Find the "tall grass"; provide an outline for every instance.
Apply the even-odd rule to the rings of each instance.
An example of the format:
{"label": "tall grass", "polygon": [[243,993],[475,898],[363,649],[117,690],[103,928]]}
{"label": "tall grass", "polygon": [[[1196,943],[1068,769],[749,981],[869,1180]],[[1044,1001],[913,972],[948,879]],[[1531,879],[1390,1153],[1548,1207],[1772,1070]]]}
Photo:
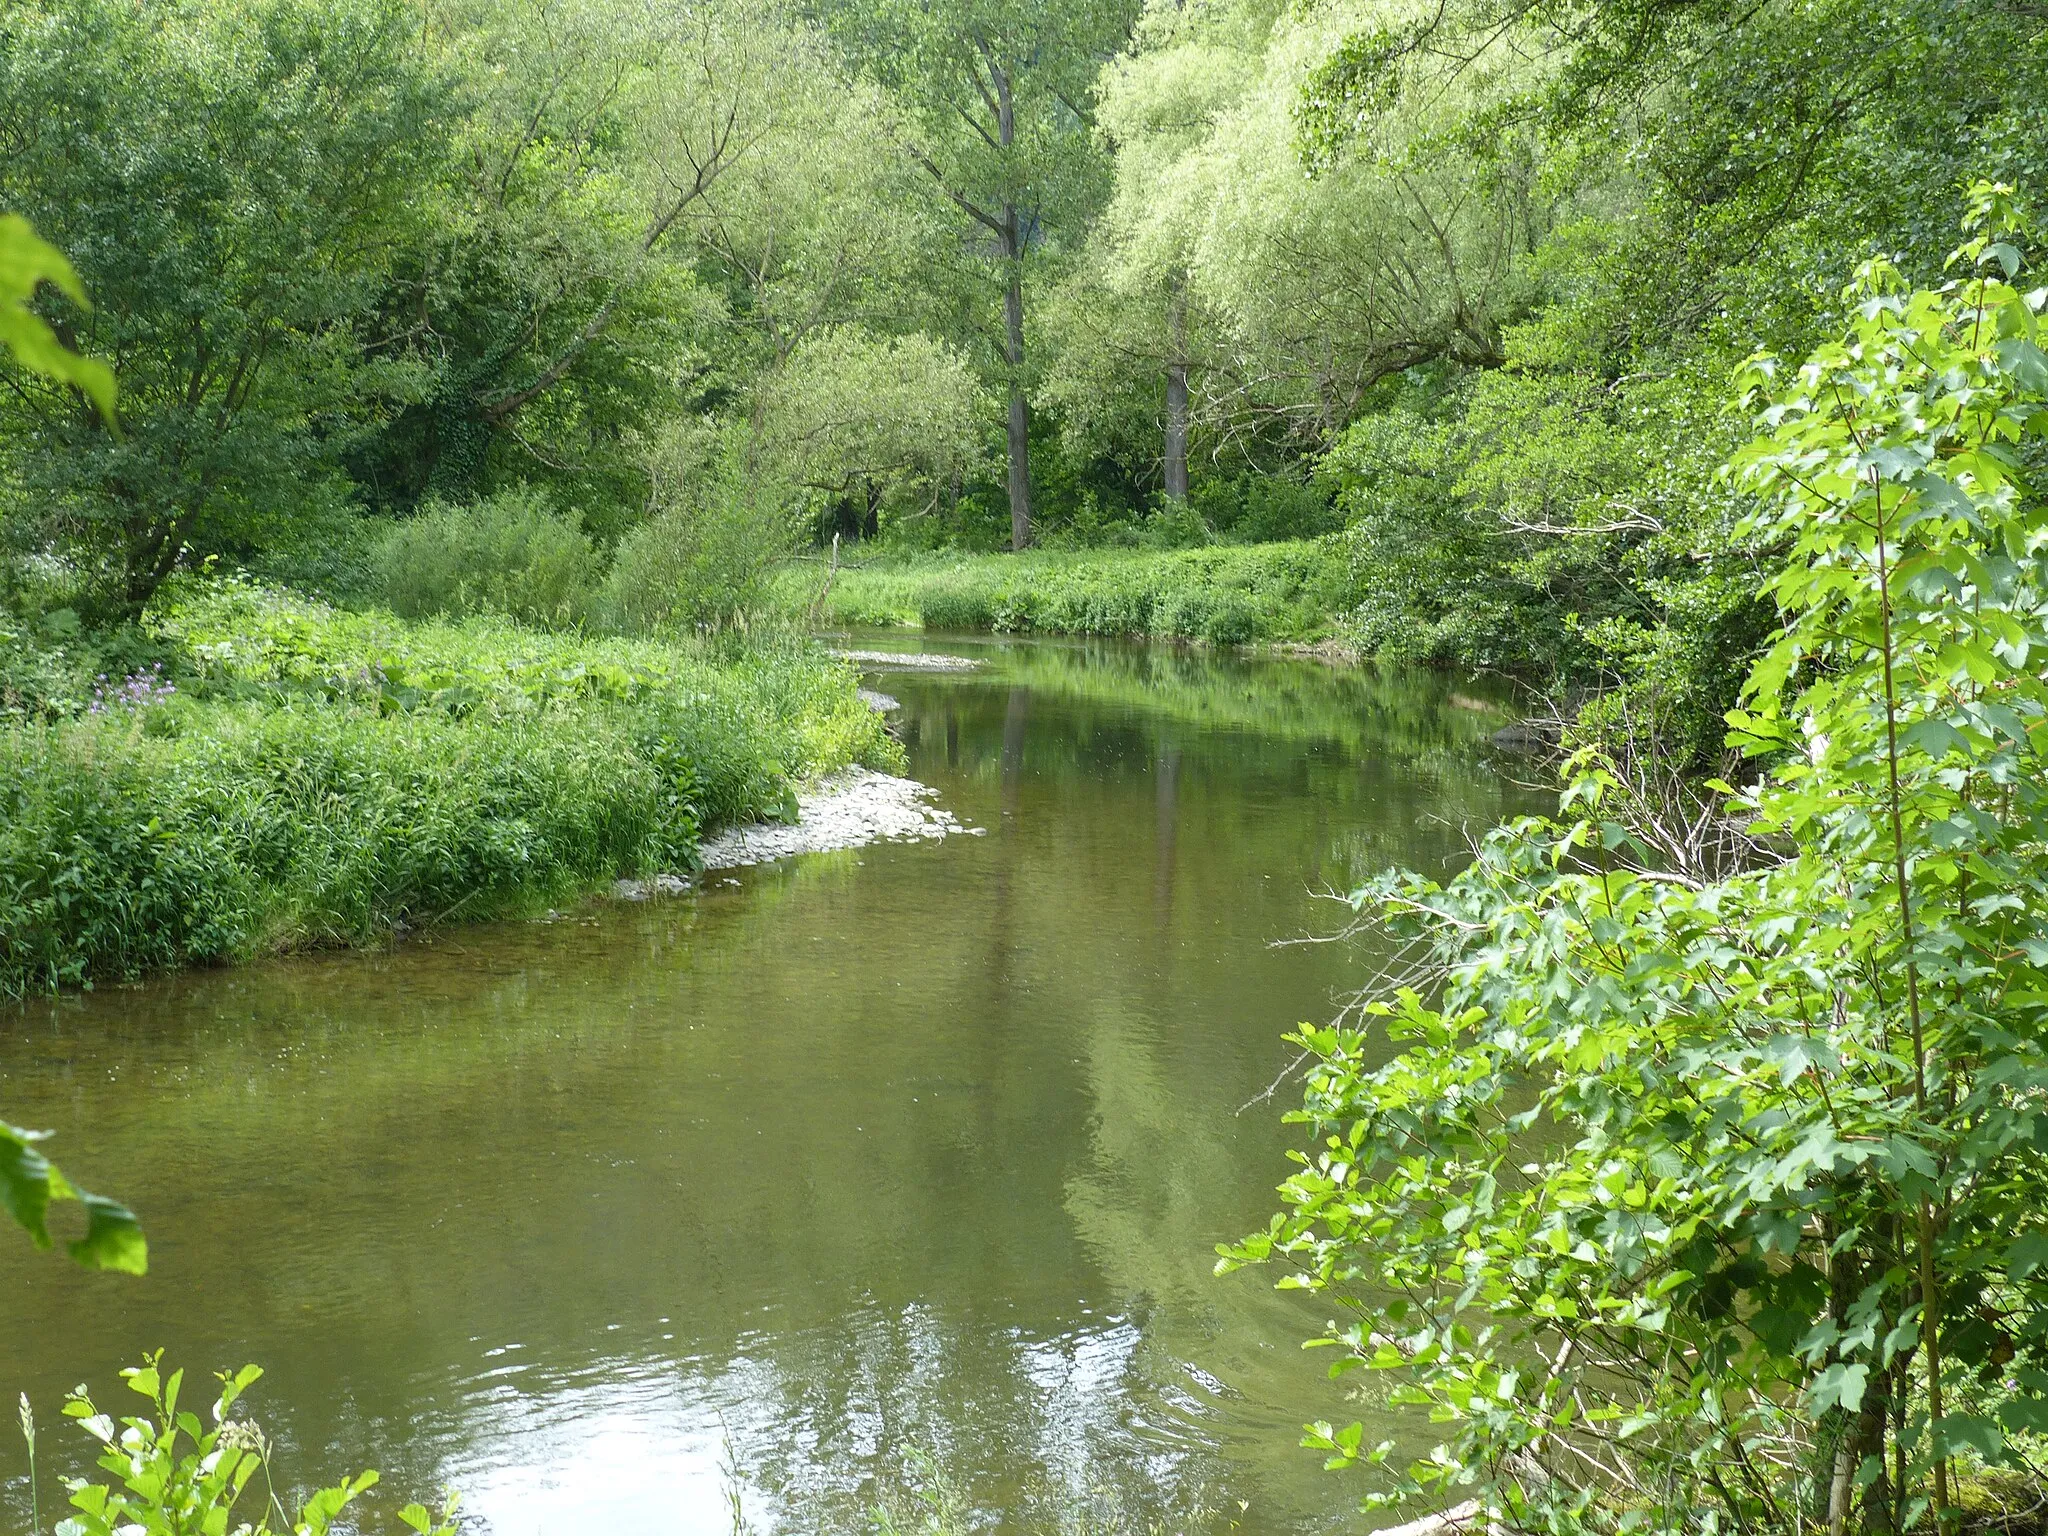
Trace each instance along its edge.
{"label": "tall grass", "polygon": [[182,693],[67,720],[0,727],[0,992],[11,994],[131,976],[155,967],[221,960],[292,946],[359,943],[407,926],[516,911],[616,876],[688,868],[708,826],[784,814],[802,777],[854,760],[892,763],[896,748],[856,696],[850,671],[794,644],[771,644],[729,661],[649,642],[618,644],[536,634],[500,623],[407,626],[387,617],[350,615],[245,586],[221,585],[188,596],[161,625],[189,659]]}
{"label": "tall grass", "polygon": [[1351,583],[1344,555],[1321,542],[1292,542],[1155,552],[1028,553],[1024,555],[942,556],[890,559],[840,570],[820,603],[826,573],[808,563],[783,572],[775,591],[782,608],[793,613],[816,611],[825,622],[841,624],[920,624],[930,629],[1174,638],[1220,645],[1320,639],[1329,633],[1333,617],[1351,603]]}

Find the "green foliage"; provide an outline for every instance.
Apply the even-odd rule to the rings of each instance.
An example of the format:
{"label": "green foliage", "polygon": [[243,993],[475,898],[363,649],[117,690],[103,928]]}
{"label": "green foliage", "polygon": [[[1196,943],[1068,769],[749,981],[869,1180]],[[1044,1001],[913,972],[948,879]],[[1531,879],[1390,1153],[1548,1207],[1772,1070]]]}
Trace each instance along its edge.
{"label": "green foliage", "polygon": [[115,414],[115,387],[113,375],[103,362],[80,357],[62,344],[45,320],[28,307],[41,284],[49,282],[81,309],[89,309],[88,299],[74,269],[57,249],[36,237],[28,221],[15,214],[0,215],[0,344],[24,370],[83,392],[110,422]]}
{"label": "green foliage", "polygon": [[668,447],[657,480],[657,511],[622,539],[595,606],[604,623],[626,632],[708,629],[745,622],[763,604],[767,576],[793,543],[793,495],[787,482],[753,461],[733,437],[712,445],[710,457],[692,462],[688,446]]}
{"label": "green foliage", "polygon": [[788,482],[844,495],[859,487],[880,497],[892,491],[930,503],[938,487],[979,470],[986,455],[988,404],[985,394],[960,352],[923,335],[901,338],[877,337],[855,327],[842,327],[807,338],[763,389],[763,450]]}
{"label": "green foliage", "polygon": [[2040,177],[2043,81],[2038,19],[2005,12],[1970,18],[1939,0],[1849,0],[1756,6],[1601,0],[1572,15],[1529,0],[1455,0],[1411,14],[1331,15],[1295,106],[1300,148],[1317,184],[1344,175],[1406,174],[1401,147],[1416,142],[1475,157],[1474,199],[1501,196],[1537,167],[1530,237],[1503,289],[1501,366],[1465,375],[1439,351],[1394,386],[1369,391],[1322,465],[1342,488],[1367,595],[1353,628],[1366,650],[1509,667],[1555,680],[1560,694],[1617,693],[1582,720],[1582,734],[1703,765],[1715,756],[1719,716],[1766,638],[1767,614],[1752,600],[1775,555],[1734,541],[1737,498],[1707,483],[1740,428],[1723,409],[1717,380],[1756,346],[1804,353],[1839,323],[1835,297],[1870,250],[1886,251],[1918,281],[1932,278],[1948,245],[1954,187],[1986,172],[2027,182]]}
{"label": "green foliage", "polygon": [[1191,513],[1220,537],[1243,543],[1265,543],[1324,536],[1338,531],[1341,517],[1324,486],[1286,473],[1244,475],[1235,479],[1201,478],[1192,483],[1189,500]]}
{"label": "green foliage", "polygon": [[[36,238],[26,219],[0,215],[0,344],[26,370],[81,391],[111,420],[114,408],[115,383],[105,364],[82,358],[62,346],[48,325],[26,306],[42,282],[49,281],[82,308],[88,302],[75,273],[59,251]],[[66,1244],[69,1256],[85,1267],[141,1274],[147,1270],[147,1243],[132,1213],[115,1201],[76,1188],[35,1146],[48,1135],[0,1122],[0,1201],[39,1249],[53,1246],[46,1218],[52,1202],[76,1201],[86,1209],[87,1231]],[[65,679],[46,653],[24,651],[14,630],[0,628],[0,719],[47,707],[51,694],[61,694]],[[33,1422],[23,1401],[23,1425],[33,1459]]]}
{"label": "green foliage", "polygon": [[126,977],[160,966],[233,958],[276,947],[364,942],[404,927],[521,909],[619,875],[688,868],[706,827],[781,815],[793,782],[855,759],[890,765],[897,750],[855,695],[851,673],[801,648],[768,646],[726,665],[672,646],[550,637],[496,623],[408,626],[226,583],[185,594],[162,622],[188,658],[182,694],[160,703],[88,714],[61,724],[0,727],[0,991],[12,993]]}
{"label": "green foliage", "polygon": [[[1715,878],[1673,869],[1610,766],[1589,750],[1563,802],[1567,824],[1524,822],[1495,831],[1454,881],[1392,876],[1353,898],[1434,962],[1369,1006],[1367,1027],[1305,1028],[1297,1038],[1311,1061],[1301,1122],[1316,1134],[1269,1228],[1224,1251],[1223,1267],[1280,1260],[1349,1314],[1323,1339],[1337,1365],[1390,1373],[1397,1401],[1427,1404],[1448,1439],[1401,1484],[1434,1497],[1478,1497],[1493,1520],[1526,1530],[1899,1529],[1953,1518],[1956,1465],[2025,1465],[2013,1443],[2048,1422],[2048,1237],[2038,1196],[2048,1135],[2048,801],[2048,695],[2039,660],[2048,640],[2048,506],[2016,477],[2021,456],[2048,431],[2047,291],[2019,292],[2010,198],[1987,186],[1975,194],[1963,280],[1911,294],[1877,261],[1845,296],[1848,330],[1789,377],[1763,357],[1747,373],[1763,436],[1734,462],[1762,500],[1744,534],[1784,554],[1771,588],[1784,628],[1749,678],[1735,736],[1772,765],[1730,808],[1756,843],[1750,868]],[[1383,1460],[1355,1426],[1315,1425],[1307,1440],[1337,1466]]]}
{"label": "green foliage", "polygon": [[[1610,626],[1677,627],[1698,636],[1755,589],[1754,567],[1731,539],[1739,501],[1714,482],[1714,468],[1737,439],[1736,422],[1714,399],[1700,358],[1635,379],[1606,379],[1576,354],[1576,328],[1554,320],[1508,330],[1505,369],[1441,381],[1421,378],[1346,431],[1318,468],[1344,515],[1362,601],[1347,622],[1362,649],[1391,658],[1453,661],[1592,682],[1621,636]],[[1728,706],[1745,655],[1720,660],[1715,717]]]}
{"label": "green foliage", "polygon": [[1484,112],[1511,69],[1444,79],[1425,104],[1381,127],[1368,152],[1329,160],[1309,177],[1292,149],[1303,75],[1333,44],[1330,10],[1239,0],[1220,6],[1149,5],[1131,46],[1103,71],[1101,122],[1115,149],[1116,187],[1059,319],[1064,352],[1052,365],[1048,393],[1081,426],[1130,434],[1126,401],[1138,394],[1153,432],[1161,422],[1160,389],[1169,364],[1184,369],[1198,458],[1285,468],[1325,446],[1368,405],[1374,384],[1413,366],[1447,358],[1483,368],[1501,362],[1501,332],[1531,291],[1518,254],[1548,232],[1559,197],[1516,134],[1486,146],[1458,130],[1463,116]]}
{"label": "green foliage", "polygon": [[66,1251],[74,1261],[89,1268],[140,1275],[147,1271],[148,1246],[134,1214],[119,1202],[76,1188],[38,1148],[49,1133],[30,1131],[0,1122],[0,1201],[38,1248],[47,1250],[54,1244],[47,1222],[52,1203],[76,1202],[84,1209],[87,1230],[79,1237],[66,1241]]}
{"label": "green foliage", "polygon": [[[147,1400],[148,1412],[119,1418],[100,1411],[82,1386],[67,1397],[62,1413],[101,1447],[96,1463],[113,1480],[66,1479],[74,1514],[58,1525],[59,1536],[113,1536],[122,1532],[149,1536],[223,1536],[246,1498],[262,1506],[253,1519],[244,1516],[233,1529],[248,1536],[326,1536],[346,1509],[379,1481],[372,1470],[309,1494],[295,1515],[286,1515],[271,1478],[272,1445],[253,1421],[229,1417],[244,1392],[264,1374],[254,1364],[217,1377],[221,1387],[205,1423],[189,1410],[179,1411],[183,1370],[162,1373],[160,1351],[121,1373],[127,1389]],[[413,1503],[399,1514],[404,1525],[423,1536],[455,1536],[458,1502],[452,1494],[438,1512]]]}
{"label": "green foliage", "polygon": [[97,307],[53,309],[57,333],[111,357],[120,387],[121,437],[61,386],[30,380],[8,394],[9,467],[27,494],[28,535],[57,543],[76,560],[80,600],[107,614],[134,615],[189,549],[230,550],[260,542],[295,510],[345,498],[335,454],[390,381],[361,370],[355,323],[373,303],[443,98],[413,52],[414,13],[378,0],[279,0],[231,8],[190,0],[141,10],[105,0],[40,0],[15,9],[0,37],[0,128],[13,148],[0,166],[0,200],[24,212],[76,261]]}
{"label": "green foliage", "polygon": [[[822,605],[822,616],[836,623],[919,623],[928,629],[1176,638],[1224,645],[1319,638],[1329,612],[1342,605],[1345,569],[1342,557],[1319,543],[1219,546],[1157,554],[1109,553],[1085,555],[1046,552],[1020,556],[938,557],[906,562],[884,562],[840,571]],[[779,578],[779,599],[791,608],[805,607],[815,598],[820,578],[805,566]]]}
{"label": "green foliage", "polygon": [[1083,220],[1103,191],[1103,162],[1086,129],[1092,84],[1104,58],[1124,41],[1137,7],[1128,0],[1103,5],[1064,0],[865,0],[858,5],[822,4],[813,7],[851,56],[892,91],[905,108],[907,150],[929,177],[928,193],[964,236],[973,284],[968,323],[981,331],[992,373],[1000,378],[1006,407],[1007,481],[1012,547],[1021,550],[1033,542],[1026,281],[1031,268],[1078,237]]}
{"label": "green foliage", "polygon": [[575,515],[555,512],[545,491],[523,485],[461,506],[429,501],[417,515],[391,528],[376,555],[379,594],[394,611],[406,618],[494,613],[538,625],[568,625],[586,610],[597,559]]}

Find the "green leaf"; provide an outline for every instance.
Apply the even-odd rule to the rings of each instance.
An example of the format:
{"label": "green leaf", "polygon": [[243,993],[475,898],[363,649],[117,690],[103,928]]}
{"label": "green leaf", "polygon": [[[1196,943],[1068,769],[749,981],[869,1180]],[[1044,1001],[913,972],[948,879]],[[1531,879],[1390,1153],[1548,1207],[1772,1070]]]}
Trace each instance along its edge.
{"label": "green leaf", "polygon": [[70,1257],[85,1267],[141,1275],[147,1270],[147,1242],[132,1211],[115,1201],[76,1189],[35,1147],[46,1135],[0,1122],[0,1200],[38,1248],[53,1246],[47,1223],[51,1203],[75,1200],[84,1207],[88,1226],[83,1236],[66,1244]]}
{"label": "green leaf", "polygon": [[114,420],[116,393],[114,376],[104,363],[81,357],[63,346],[49,325],[27,305],[43,281],[52,284],[82,308],[88,307],[83,285],[61,252],[36,236],[26,220],[17,215],[0,215],[0,343],[23,367],[46,378],[75,387],[91,399],[109,424]]}
{"label": "green leaf", "polygon": [[2036,1232],[2024,1234],[2013,1241],[2007,1249],[2004,1262],[2010,1276],[2015,1279],[2024,1279],[2048,1263],[2048,1234]]}
{"label": "green leaf", "polygon": [[1808,1400],[1813,1412],[1820,1414],[1836,1406],[1853,1413],[1860,1405],[1867,1386],[1869,1366],[1861,1361],[1849,1363],[1838,1362],[1828,1366],[1817,1375],[1808,1390]]}
{"label": "green leaf", "polygon": [[39,1248],[49,1249],[51,1242],[45,1217],[51,1197],[49,1162],[32,1145],[48,1133],[31,1132],[0,1122],[0,1197],[8,1211]]}

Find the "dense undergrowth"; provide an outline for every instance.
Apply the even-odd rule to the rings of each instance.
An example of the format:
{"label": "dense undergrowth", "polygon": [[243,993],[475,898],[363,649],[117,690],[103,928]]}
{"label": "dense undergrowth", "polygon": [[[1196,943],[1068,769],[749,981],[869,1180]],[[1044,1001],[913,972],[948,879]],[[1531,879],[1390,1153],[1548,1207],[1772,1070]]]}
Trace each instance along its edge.
{"label": "dense undergrowth", "polygon": [[[618,875],[689,867],[706,827],[788,814],[797,780],[854,760],[888,764],[896,749],[856,697],[851,673],[798,643],[760,636],[728,657],[672,644],[537,634],[497,620],[408,625],[387,616],[351,614],[245,584],[218,583],[183,591],[151,626],[169,658],[126,680],[84,682],[16,639],[10,647],[11,721],[0,728],[0,991],[8,994],[127,977],[155,967],[238,958],[273,949],[373,941],[397,928],[522,910]],[[39,696],[19,686],[26,673],[55,685]]]}
{"label": "dense undergrowth", "polygon": [[937,555],[888,559],[835,571],[807,563],[786,569],[774,587],[783,611],[837,625],[920,625],[930,629],[1165,638],[1222,645],[1325,639],[1344,605],[1350,581],[1344,554],[1320,542],[1295,542],[1157,552],[1028,553],[1021,555]]}

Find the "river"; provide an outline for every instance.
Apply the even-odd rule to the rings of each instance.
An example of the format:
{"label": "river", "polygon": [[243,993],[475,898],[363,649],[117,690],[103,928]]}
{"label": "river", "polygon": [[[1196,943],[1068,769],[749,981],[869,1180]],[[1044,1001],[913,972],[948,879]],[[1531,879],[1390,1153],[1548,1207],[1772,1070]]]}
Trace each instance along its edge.
{"label": "river", "polygon": [[[1346,1402],[1300,1345],[1329,1311],[1257,1272],[1216,1279],[1213,1246],[1263,1222],[1285,1165],[1292,1084],[1254,1103],[1290,1060],[1284,1030],[1328,1015],[1371,969],[1369,950],[1273,941],[1331,932],[1348,913],[1316,896],[1390,863],[1442,870],[1486,823],[1538,803],[1485,766],[1479,746],[1500,721],[1451,679],[1110,645],[896,638],[875,643],[982,657],[970,674],[876,669],[868,684],[896,699],[912,772],[979,835],[829,853],[709,877],[695,893],[637,904],[601,900],[543,920],[454,929],[385,951],[272,961],[19,1006],[0,1044],[0,1105],[14,1122],[52,1128],[66,1170],[136,1207],[153,1246],[148,1278],[86,1275],[13,1239],[0,1244],[0,1392],[28,1391],[42,1420],[45,1523],[55,1473],[83,1465],[56,1408],[75,1381],[117,1406],[116,1369],[157,1346],[196,1375],[254,1360],[268,1371],[250,1398],[293,1482],[378,1466],[367,1529],[408,1498],[452,1483],[489,1536],[732,1531],[732,1498],[756,1532],[864,1530],[867,1506],[941,1480],[984,1529],[1364,1531],[1357,1486],[1296,1446],[1304,1420],[1386,1412]],[[0,1455],[8,1525],[27,1526],[26,1457],[13,1437]]]}

